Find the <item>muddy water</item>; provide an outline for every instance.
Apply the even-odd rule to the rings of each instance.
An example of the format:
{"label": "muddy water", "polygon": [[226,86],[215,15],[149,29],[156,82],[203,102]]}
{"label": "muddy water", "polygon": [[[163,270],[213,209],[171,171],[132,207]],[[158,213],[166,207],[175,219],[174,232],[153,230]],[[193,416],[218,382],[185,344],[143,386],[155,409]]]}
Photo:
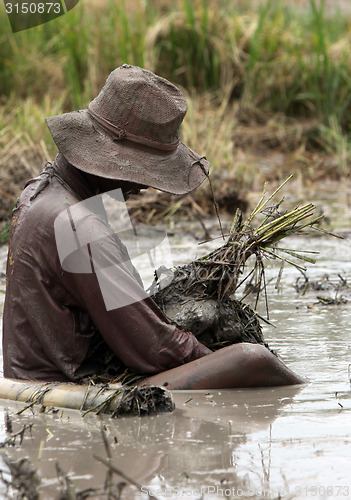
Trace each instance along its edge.
{"label": "muddy water", "polygon": [[[147,492],[153,498],[198,498],[203,494],[203,499],[229,498],[351,498],[351,399],[349,366],[351,362],[351,299],[347,288],[340,292],[350,301],[338,306],[327,306],[318,302],[317,295],[336,296],[335,289],[298,294],[293,286],[301,273],[293,268],[284,270],[282,282],[276,291],[275,280],[279,264],[274,262],[267,267],[270,318],[274,326],[264,326],[266,339],[292,369],[308,377],[310,381],[306,386],[266,389],[184,392],[173,392],[177,408],[173,414],[142,418],[126,418],[113,421],[108,418],[91,415],[82,418],[77,411],[42,414],[29,412],[15,415],[22,406],[3,401],[0,407],[0,440],[6,439],[5,420],[7,414],[12,422],[14,432],[21,429],[24,424],[32,424],[32,431],[25,433],[22,444],[1,451],[13,459],[27,456],[37,469],[42,481],[42,499],[57,498],[58,481],[55,464],[59,464],[79,489],[103,485],[107,469],[94,456],[107,457],[100,429],[104,427],[110,447],[114,466],[135,480],[140,487],[128,485],[122,494],[122,498],[147,498]],[[291,238],[288,248],[306,248],[320,252],[317,265],[308,265],[309,279],[319,279],[328,272],[331,281],[338,282],[338,273],[351,280],[350,236],[351,218],[348,193],[310,193],[308,200],[319,198],[318,204],[331,218],[331,227],[345,235],[345,241],[320,236],[312,238]],[[191,258],[197,250],[195,241],[189,236],[181,241],[176,235],[172,241],[179,249],[174,253],[175,259]],[[4,270],[5,250],[0,249],[0,271]],[[264,305],[260,304],[260,314],[265,315]]]}

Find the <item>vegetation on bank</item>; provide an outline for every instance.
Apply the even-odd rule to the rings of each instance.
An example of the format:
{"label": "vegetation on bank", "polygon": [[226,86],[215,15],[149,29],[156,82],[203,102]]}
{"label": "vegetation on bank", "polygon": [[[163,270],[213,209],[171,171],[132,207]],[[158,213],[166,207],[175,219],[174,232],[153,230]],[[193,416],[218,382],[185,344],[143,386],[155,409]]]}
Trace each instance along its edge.
{"label": "vegetation on bank", "polygon": [[[41,26],[13,34],[2,7],[0,22],[0,191],[3,209],[9,211],[25,179],[40,171],[44,160],[55,155],[56,149],[44,121],[45,117],[84,107],[98,93],[110,71],[124,63],[136,64],[156,72],[182,87],[188,99],[189,109],[182,131],[184,143],[208,157],[212,165],[214,178],[220,173],[220,184],[228,177],[238,190],[262,186],[264,180],[281,180],[288,172],[297,171],[305,178],[316,176],[317,165],[320,173],[321,159],[314,156],[315,150],[333,156],[333,160],[325,164],[325,174],[346,175],[351,155],[351,76],[349,70],[351,66],[351,17],[327,9],[323,0],[313,0],[302,2],[242,0],[135,0],[131,1],[89,0],[81,2],[66,15]],[[263,155],[273,150],[284,152],[284,160],[267,168],[261,161]]]}

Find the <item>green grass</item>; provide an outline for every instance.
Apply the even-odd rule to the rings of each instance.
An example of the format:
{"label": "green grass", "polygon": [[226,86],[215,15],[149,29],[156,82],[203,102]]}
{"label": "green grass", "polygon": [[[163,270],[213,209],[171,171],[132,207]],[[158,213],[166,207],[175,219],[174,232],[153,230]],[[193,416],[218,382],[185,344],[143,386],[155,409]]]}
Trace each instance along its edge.
{"label": "green grass", "polygon": [[9,235],[10,224],[6,224],[4,227],[0,228],[0,246],[7,243]]}
{"label": "green grass", "polygon": [[[13,35],[3,8],[0,4],[0,129],[8,132],[0,134],[0,147],[20,133],[19,145],[37,144],[42,138],[50,155],[54,148],[43,122],[45,116],[85,107],[100,90],[110,71],[124,63],[143,66],[178,84],[191,96],[198,102],[208,102],[200,96],[211,95],[211,102],[217,113],[214,122],[200,123],[197,129],[184,131],[194,148],[198,141],[193,135],[201,136],[201,150],[219,150],[216,134],[219,124],[227,143],[222,142],[226,159],[219,158],[217,162],[229,166],[239,124],[267,121],[278,117],[278,123],[288,124],[290,120],[316,120],[318,124],[310,134],[301,138],[303,147],[311,145],[339,157],[340,172],[345,172],[350,159],[351,109],[351,50],[351,19],[339,13],[327,13],[323,0],[310,0],[303,9],[281,0],[272,0],[256,3],[225,0],[185,0],[171,1],[133,0],[127,1],[101,0],[97,2],[82,1],[66,15],[48,23]],[[201,118],[213,117],[213,113],[198,109]],[[217,123],[220,116],[225,121],[221,124]]]}
{"label": "green grass", "polygon": [[2,14],[0,20],[0,94],[7,96],[12,91],[21,97],[32,96],[40,97],[42,93],[68,90],[66,104],[70,109],[84,105],[89,98],[99,90],[108,73],[119,65],[125,63],[147,66],[188,89],[195,87],[200,91],[215,89],[230,83],[236,96],[268,112],[282,112],[292,115],[317,115],[327,126],[331,116],[335,116],[346,130],[349,126],[351,80],[348,69],[351,61],[349,20],[343,16],[326,14],[323,1],[311,0],[303,11],[287,7],[283,1],[271,0],[262,3],[259,8],[249,10],[237,7],[238,2],[204,0],[169,2],[163,10],[157,10],[156,3],[136,1],[130,6],[122,1],[107,0],[98,7],[86,6],[83,2],[63,17],[33,29],[12,34],[6,17]]}

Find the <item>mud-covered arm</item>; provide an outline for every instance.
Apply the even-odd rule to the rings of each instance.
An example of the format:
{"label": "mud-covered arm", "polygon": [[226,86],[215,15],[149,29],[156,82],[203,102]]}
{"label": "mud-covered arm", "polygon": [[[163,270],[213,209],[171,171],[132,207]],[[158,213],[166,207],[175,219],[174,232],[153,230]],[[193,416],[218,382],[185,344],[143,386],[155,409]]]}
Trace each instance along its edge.
{"label": "mud-covered arm", "polygon": [[117,356],[126,366],[145,374],[152,374],[172,368],[209,354],[211,351],[199,342],[193,334],[181,330],[169,323],[167,319],[155,303],[145,292],[138,276],[130,262],[124,247],[115,235],[107,234],[103,238],[88,246],[88,251],[92,269],[92,273],[70,273],[70,278],[74,294],[81,305],[89,314],[93,322],[106,342]]}

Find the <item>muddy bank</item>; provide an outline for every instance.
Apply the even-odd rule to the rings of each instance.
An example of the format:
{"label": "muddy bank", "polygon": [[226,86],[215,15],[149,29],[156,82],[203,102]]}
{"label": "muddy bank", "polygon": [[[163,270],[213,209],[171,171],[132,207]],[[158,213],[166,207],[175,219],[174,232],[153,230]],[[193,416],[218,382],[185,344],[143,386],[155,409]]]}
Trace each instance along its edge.
{"label": "muddy bank", "polygon": [[[213,164],[211,168],[211,187],[209,181],[205,181],[202,186],[188,195],[176,196],[154,190],[150,188],[127,202],[130,217],[136,222],[151,224],[180,220],[198,220],[201,224],[204,219],[215,215],[216,211],[213,199],[215,197],[220,214],[232,216],[238,207],[245,213],[249,207],[248,195],[250,191],[261,191],[264,183],[268,182],[270,187],[276,187],[285,178],[292,173],[298,183],[302,186],[318,184],[322,190],[331,181],[342,181],[350,185],[349,175],[343,175],[338,168],[338,157],[316,151],[306,151],[302,154],[296,145],[289,145],[289,141],[281,142],[281,138],[276,137],[269,125],[250,125],[238,134],[235,143],[232,159],[233,166],[231,171],[227,169],[220,170]],[[28,180],[41,172],[44,166],[45,159],[41,151],[28,147],[0,160],[0,230],[9,223],[13,206]]]}
{"label": "muddy bank", "polygon": [[[153,224],[168,223],[172,220],[198,221],[204,227],[203,220],[216,214],[215,202],[221,214],[233,215],[237,207],[246,212],[248,205],[244,191],[238,189],[235,177],[221,178],[216,174],[211,177],[212,189],[209,181],[205,181],[202,187],[187,195],[177,196],[155,190],[151,188],[141,192],[138,196],[128,200],[127,204],[130,217],[134,223]],[[0,231],[11,222],[11,211],[23,189],[26,183],[30,178],[39,174],[41,168],[29,168],[29,163],[36,165],[41,163],[35,159],[29,162],[23,158],[23,162],[10,163],[10,168],[6,165],[0,166]],[[213,191],[216,195],[214,200]]]}

